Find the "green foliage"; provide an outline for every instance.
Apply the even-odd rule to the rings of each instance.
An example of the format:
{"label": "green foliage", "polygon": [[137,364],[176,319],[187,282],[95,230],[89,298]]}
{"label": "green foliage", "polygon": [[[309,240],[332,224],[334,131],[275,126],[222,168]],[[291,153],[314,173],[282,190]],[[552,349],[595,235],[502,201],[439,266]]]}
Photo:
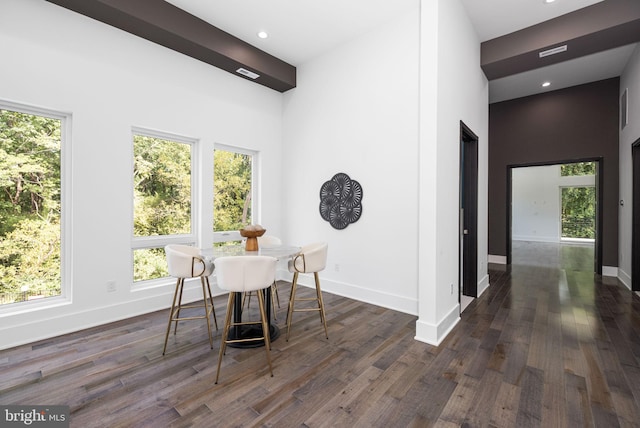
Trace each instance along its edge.
{"label": "green foliage", "polygon": [[595,162],[580,162],[576,163],[566,164],[561,165],[561,176],[572,176],[591,175],[595,175]]}
{"label": "green foliage", "polygon": [[134,251],[134,281],[138,281],[168,277],[168,270],[166,260],[166,256],[163,248],[152,248],[150,249],[142,249]]}
{"label": "green foliage", "polygon": [[595,238],[595,187],[566,187],[562,189],[562,237],[577,238]]}
{"label": "green foliage", "polygon": [[60,293],[60,146],[60,120],[0,109],[0,210],[0,303],[22,300],[28,294],[22,291],[22,287],[27,286],[30,294],[55,295]]}
{"label": "green foliage", "polygon": [[134,236],[168,235],[190,233],[191,229],[191,146],[187,144],[164,140],[146,136],[134,135]]}
{"label": "green foliage", "polygon": [[251,192],[252,156],[221,150],[214,150],[214,231],[225,231],[238,230],[251,222]]}

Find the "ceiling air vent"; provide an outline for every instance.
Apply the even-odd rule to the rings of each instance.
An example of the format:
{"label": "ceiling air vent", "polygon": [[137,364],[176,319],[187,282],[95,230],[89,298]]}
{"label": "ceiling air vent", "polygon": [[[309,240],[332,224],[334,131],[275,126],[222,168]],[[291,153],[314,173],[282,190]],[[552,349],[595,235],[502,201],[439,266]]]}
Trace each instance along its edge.
{"label": "ceiling air vent", "polygon": [[567,45],[563,45],[563,46],[556,47],[548,50],[539,52],[539,58],[541,58],[556,54],[567,51]]}
{"label": "ceiling air vent", "polygon": [[236,70],[236,72],[252,79],[255,79],[259,77],[260,75],[250,71],[243,68],[240,68]]}

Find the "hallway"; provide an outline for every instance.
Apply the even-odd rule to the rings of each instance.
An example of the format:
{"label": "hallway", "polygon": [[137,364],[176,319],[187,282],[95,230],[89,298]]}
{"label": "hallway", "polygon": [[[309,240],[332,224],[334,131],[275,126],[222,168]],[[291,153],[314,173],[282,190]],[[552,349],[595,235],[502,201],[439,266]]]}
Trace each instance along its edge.
{"label": "hallway", "polygon": [[[512,266],[490,265],[490,286],[485,295],[473,302],[462,316],[464,324],[476,324],[476,330],[470,335],[481,340],[473,365],[477,370],[466,371],[467,375],[478,379],[476,395],[469,404],[485,399],[487,405],[496,402],[491,423],[497,426],[607,426],[637,426],[640,419],[640,299],[612,278],[602,278],[593,274],[593,246],[543,244],[527,242],[514,242]],[[462,332],[458,331],[446,340],[445,346],[452,346]],[[506,419],[499,419],[501,409]]]}

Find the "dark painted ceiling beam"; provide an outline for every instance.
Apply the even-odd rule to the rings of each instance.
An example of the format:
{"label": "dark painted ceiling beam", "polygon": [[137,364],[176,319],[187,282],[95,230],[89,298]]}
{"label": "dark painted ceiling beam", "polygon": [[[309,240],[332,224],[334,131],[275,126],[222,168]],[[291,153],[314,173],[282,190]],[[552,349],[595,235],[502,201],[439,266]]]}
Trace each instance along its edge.
{"label": "dark painted ceiling beam", "polygon": [[[481,43],[481,66],[487,78],[492,80],[546,66],[640,41],[640,0],[605,0],[593,5],[519,31]],[[567,45],[567,51],[540,58],[539,52],[557,47]]]}
{"label": "dark painted ceiling beam", "polygon": [[[222,69],[235,75],[255,82],[280,92],[284,92],[296,86],[296,68],[289,64],[227,33],[163,0],[46,0],[58,5],[115,27]],[[237,72],[240,67],[259,75],[256,79],[252,79]]]}

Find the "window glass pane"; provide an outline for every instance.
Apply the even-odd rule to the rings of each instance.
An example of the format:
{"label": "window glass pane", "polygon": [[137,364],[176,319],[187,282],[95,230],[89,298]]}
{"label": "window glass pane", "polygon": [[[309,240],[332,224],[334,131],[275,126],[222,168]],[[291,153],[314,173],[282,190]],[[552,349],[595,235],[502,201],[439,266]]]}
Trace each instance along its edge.
{"label": "window glass pane", "polygon": [[61,120],[42,116],[0,109],[0,205],[0,305],[53,296],[61,295],[61,232],[60,228],[61,210]]}
{"label": "window glass pane", "polygon": [[584,238],[595,239],[595,187],[562,187],[562,237],[567,238]]}
{"label": "window glass pane", "polygon": [[595,162],[580,162],[574,163],[561,165],[561,176],[570,176],[591,175],[595,175]]}
{"label": "window glass pane", "polygon": [[[134,172],[134,219],[133,278],[134,282],[157,279],[168,276],[164,247],[169,241],[166,237],[181,235],[180,239],[193,240],[192,209],[192,144],[156,136],[144,135],[140,133],[133,136]],[[151,246],[144,238],[155,237]]]}
{"label": "window glass pane", "polygon": [[214,232],[235,231],[252,222],[252,164],[253,160],[251,155],[224,150],[215,149],[214,154]]}
{"label": "window glass pane", "polygon": [[168,273],[166,258],[164,248],[151,248],[147,249],[138,249],[133,251],[134,259],[134,281],[142,281],[167,277]]}
{"label": "window glass pane", "polygon": [[191,145],[142,135],[134,135],[134,236],[144,236],[186,234],[191,232]]}

